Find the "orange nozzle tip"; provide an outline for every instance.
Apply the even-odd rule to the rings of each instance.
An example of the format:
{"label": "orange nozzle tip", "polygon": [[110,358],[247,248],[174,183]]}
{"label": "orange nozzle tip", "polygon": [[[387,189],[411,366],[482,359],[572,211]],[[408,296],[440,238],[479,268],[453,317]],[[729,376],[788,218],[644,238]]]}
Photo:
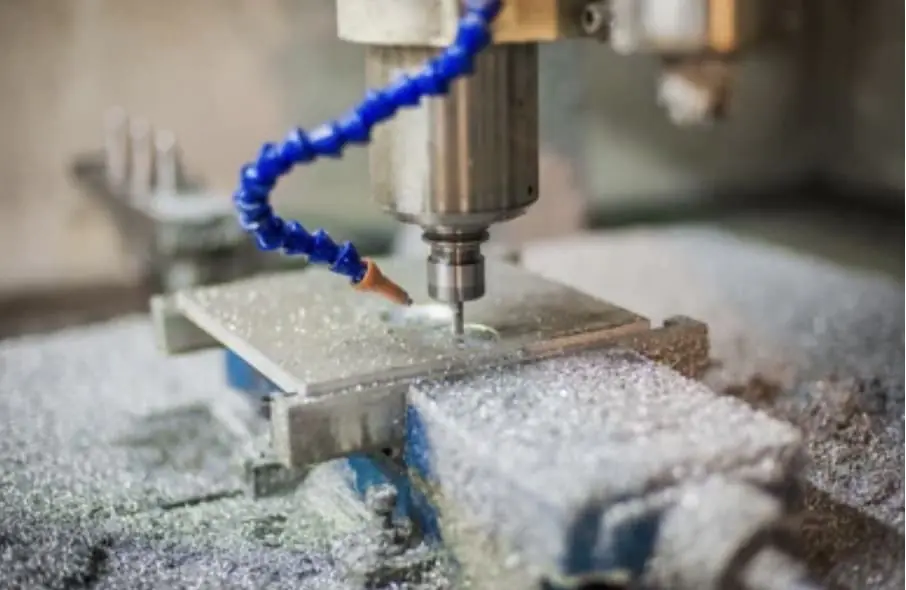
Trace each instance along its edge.
{"label": "orange nozzle tip", "polygon": [[366,274],[359,282],[354,285],[355,289],[361,291],[375,293],[399,305],[411,305],[412,301],[407,292],[397,284],[386,277],[379,268],[375,262],[370,259],[364,259],[366,266]]}

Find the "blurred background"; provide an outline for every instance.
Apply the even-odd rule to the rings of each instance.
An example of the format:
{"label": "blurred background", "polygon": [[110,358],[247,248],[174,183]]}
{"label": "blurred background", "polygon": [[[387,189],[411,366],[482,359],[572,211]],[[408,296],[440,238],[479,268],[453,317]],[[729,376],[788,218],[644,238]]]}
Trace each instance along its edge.
{"label": "blurred background", "polygon": [[[105,122],[114,106],[176,135],[181,166],[201,184],[191,187],[226,205],[240,165],[254,156],[263,141],[281,138],[291,125],[311,126],[338,114],[364,92],[364,47],[337,40],[334,0],[157,0],[0,0],[0,285],[0,336],[147,307],[148,292],[195,281],[226,279],[246,271],[234,269],[200,279],[198,265],[225,265],[216,256],[178,266],[172,258],[148,261],[149,250],[170,238],[159,227],[148,240],[132,243],[137,221],[102,198],[92,163],[105,144]],[[595,227],[699,221],[788,245],[852,265],[868,267],[903,279],[903,138],[903,2],[898,0],[802,0],[802,17],[790,26],[796,33],[743,56],[735,66],[733,98],[727,119],[715,125],[682,129],[672,124],[654,99],[661,66],[653,56],[622,57],[595,41],[577,39],[541,49],[541,199],[525,218],[501,227],[494,239],[514,243]],[[353,239],[367,252],[381,252],[405,242],[397,225],[369,199],[367,152],[351,149],[344,158],[295,172],[276,191],[280,212],[302,218],[310,229],[322,224],[338,239]],[[149,215],[163,227],[174,221],[159,211]]]}

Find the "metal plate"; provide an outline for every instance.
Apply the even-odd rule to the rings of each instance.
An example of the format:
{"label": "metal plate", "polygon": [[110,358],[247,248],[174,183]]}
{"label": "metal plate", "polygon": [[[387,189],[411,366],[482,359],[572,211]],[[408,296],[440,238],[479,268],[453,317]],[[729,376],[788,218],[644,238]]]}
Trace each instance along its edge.
{"label": "metal plate", "polygon": [[492,339],[476,337],[459,344],[449,335],[445,309],[430,303],[426,291],[426,266],[424,260],[390,259],[379,262],[385,273],[409,289],[417,304],[405,312],[375,297],[355,292],[346,282],[322,269],[253,278],[226,285],[194,289],[176,294],[176,306],[187,318],[247,361],[284,392],[313,394],[369,382],[410,378],[519,351],[534,353],[587,341],[592,342],[603,333],[610,338],[649,329],[649,322],[641,316],[498,261],[487,261],[487,296],[466,306],[467,323]]}

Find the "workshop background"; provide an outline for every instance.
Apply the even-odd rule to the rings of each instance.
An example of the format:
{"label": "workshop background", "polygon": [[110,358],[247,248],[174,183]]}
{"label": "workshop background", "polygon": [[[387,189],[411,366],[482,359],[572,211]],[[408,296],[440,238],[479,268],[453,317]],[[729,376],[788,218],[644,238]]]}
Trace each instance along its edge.
{"label": "workshop background", "polygon": [[[510,241],[567,233],[586,223],[603,226],[697,218],[887,272],[902,280],[901,225],[903,178],[903,3],[897,0],[803,0],[803,16],[788,25],[796,33],[740,60],[729,120],[708,128],[676,129],[655,102],[656,59],[618,56],[592,41],[564,42],[541,51],[542,133],[542,199],[527,217],[501,230]],[[351,104],[364,90],[364,49],[336,39],[333,0],[212,0],[140,2],[136,0],[4,0],[0,2],[0,179],[0,329],[57,308],[144,306],[147,298],[137,290],[141,268],[126,248],[111,216],[74,183],[70,167],[78,154],[103,148],[103,115],[114,104],[176,133],[187,166],[227,199],[240,164],[253,156],[262,141],[281,137],[292,124],[311,125],[336,114],[340,105]],[[336,236],[377,235],[384,244],[398,227],[369,201],[366,151],[352,149],[344,159],[294,173],[277,191],[280,210],[323,224]]]}

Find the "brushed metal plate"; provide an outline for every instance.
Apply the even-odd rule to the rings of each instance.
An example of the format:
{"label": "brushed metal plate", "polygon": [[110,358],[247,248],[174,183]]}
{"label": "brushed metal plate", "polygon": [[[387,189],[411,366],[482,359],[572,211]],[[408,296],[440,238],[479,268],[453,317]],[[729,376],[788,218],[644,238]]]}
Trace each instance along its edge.
{"label": "brushed metal plate", "polygon": [[541,278],[509,264],[491,260],[487,261],[487,296],[466,306],[467,323],[481,328],[483,334],[494,334],[494,339],[476,337],[459,344],[449,334],[443,309],[431,302],[426,293],[426,266],[423,259],[391,259],[379,261],[384,272],[409,289],[416,304],[406,312],[377,298],[353,291],[344,280],[320,269],[251,278],[226,285],[198,288],[175,294],[175,304],[181,314],[245,360],[285,392],[311,395],[370,382],[412,378],[521,351],[532,354],[584,342],[594,342],[599,333],[608,337],[648,330],[648,319],[568,287]]}

